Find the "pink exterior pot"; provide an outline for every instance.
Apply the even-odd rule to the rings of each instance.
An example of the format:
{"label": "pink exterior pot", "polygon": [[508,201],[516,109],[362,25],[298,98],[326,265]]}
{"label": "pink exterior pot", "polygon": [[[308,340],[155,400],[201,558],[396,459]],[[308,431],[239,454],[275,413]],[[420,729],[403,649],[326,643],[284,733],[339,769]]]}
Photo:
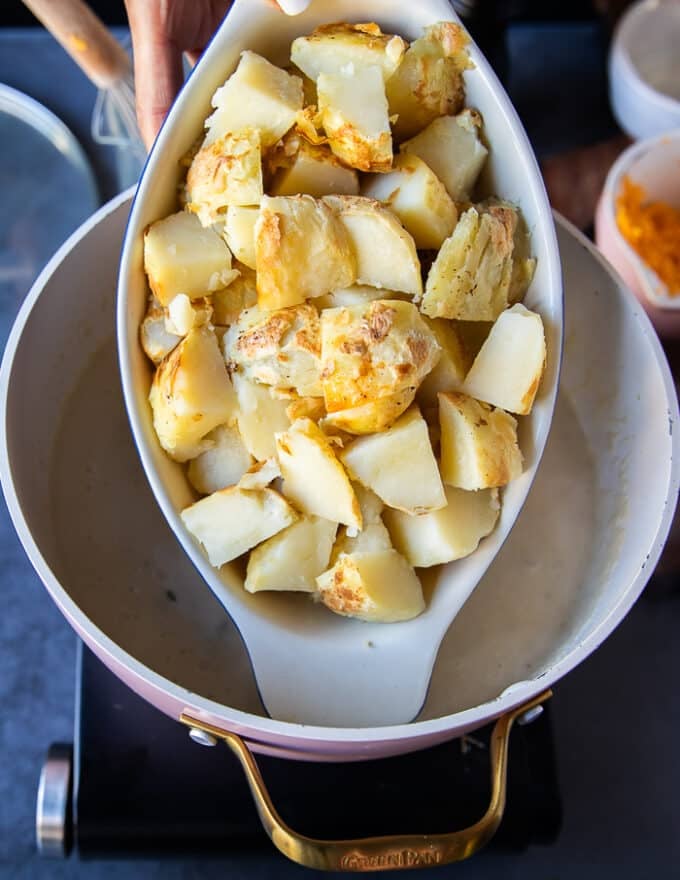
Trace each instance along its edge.
{"label": "pink exterior pot", "polygon": [[[26,299],[9,339],[0,371],[0,403],[4,419],[0,474],[10,513],[29,558],[59,608],[77,632],[115,674],[159,709],[175,719],[183,713],[243,735],[256,751],[311,760],[354,760],[420,749],[474,729],[538,695],[589,655],[624,617],[644,587],[667,537],[678,493],[678,411],[672,379],[654,331],[636,301],[584,238],[561,221],[558,226],[566,289],[567,319],[563,383],[552,433],[541,471],[525,508],[506,545],[452,625],[441,646],[423,709],[412,723],[386,726],[307,726],[265,714],[240,634],[176,543],[147,486],[130,436],[118,381],[114,334],[114,293],[119,249],[130,206],[130,193],[104,207],[72,237],[45,269]],[[281,679],[281,701],[297,687],[297,681]]]}

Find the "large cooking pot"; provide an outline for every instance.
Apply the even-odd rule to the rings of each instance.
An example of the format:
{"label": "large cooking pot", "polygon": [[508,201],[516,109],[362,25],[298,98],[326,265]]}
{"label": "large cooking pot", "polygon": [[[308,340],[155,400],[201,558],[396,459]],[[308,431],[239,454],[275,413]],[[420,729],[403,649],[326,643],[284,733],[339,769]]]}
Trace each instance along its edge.
{"label": "large cooking pot", "polygon": [[441,742],[500,718],[495,735],[493,801],[483,823],[455,836],[316,845],[281,827],[267,799],[259,800],[264,821],[276,844],[292,858],[316,866],[359,870],[436,863],[471,854],[492,832],[502,813],[505,746],[513,718],[541,702],[547,689],[590,654],[628,613],[654,568],[670,526],[678,490],[678,409],[674,387],[661,347],[641,307],[588,242],[561,219],[557,225],[566,295],[566,343],[561,388],[551,436],[535,485],[509,539],[447,633],[438,656],[425,705],[412,723],[379,727],[304,726],[265,715],[241,636],[176,542],[150,492],[131,439],[119,384],[114,317],[118,256],[132,196],[128,192],[104,207],[69,240],[46,268],[27,297],[11,333],[0,370],[0,401],[4,418],[0,474],[10,513],[26,552],[53,599],[79,635],[117,676],[163,712],[185,722],[196,737],[225,739],[238,752],[256,789],[261,785],[250,751],[309,760],[354,760],[405,753]]}

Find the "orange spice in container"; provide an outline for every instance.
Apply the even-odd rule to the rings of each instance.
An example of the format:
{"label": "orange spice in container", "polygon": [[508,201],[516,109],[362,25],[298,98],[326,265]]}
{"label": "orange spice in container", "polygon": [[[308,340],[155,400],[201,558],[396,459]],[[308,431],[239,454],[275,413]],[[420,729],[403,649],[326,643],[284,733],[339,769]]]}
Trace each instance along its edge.
{"label": "orange spice in container", "polygon": [[664,284],[671,296],[680,296],[680,209],[662,201],[647,201],[643,188],[625,175],[622,180],[621,190],[616,201],[616,221],[622,235],[640,257],[657,275]]}

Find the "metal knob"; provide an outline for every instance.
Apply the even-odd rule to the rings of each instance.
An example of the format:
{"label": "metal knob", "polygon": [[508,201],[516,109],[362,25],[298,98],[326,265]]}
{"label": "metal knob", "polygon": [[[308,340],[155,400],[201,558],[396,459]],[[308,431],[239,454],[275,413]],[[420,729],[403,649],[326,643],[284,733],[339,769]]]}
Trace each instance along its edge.
{"label": "metal knob", "polygon": [[36,843],[39,854],[44,857],[55,858],[65,858],[70,854],[72,839],[71,795],[72,789],[72,745],[62,743],[55,743],[50,746],[41,772],[37,797],[36,816]]}

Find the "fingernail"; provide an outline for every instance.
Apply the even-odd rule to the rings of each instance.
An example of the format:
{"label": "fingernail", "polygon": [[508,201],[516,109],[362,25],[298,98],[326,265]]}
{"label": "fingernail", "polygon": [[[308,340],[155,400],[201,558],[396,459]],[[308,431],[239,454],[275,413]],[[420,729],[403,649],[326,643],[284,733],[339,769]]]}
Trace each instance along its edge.
{"label": "fingernail", "polygon": [[310,4],[311,0],[278,0],[278,4],[284,13],[291,16],[297,15],[305,11]]}

